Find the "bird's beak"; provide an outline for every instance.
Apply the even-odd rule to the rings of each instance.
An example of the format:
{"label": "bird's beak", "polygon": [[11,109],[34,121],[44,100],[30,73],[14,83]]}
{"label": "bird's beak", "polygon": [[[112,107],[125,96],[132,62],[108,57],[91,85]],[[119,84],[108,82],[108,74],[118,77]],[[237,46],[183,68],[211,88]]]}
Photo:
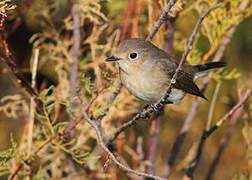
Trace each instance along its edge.
{"label": "bird's beak", "polygon": [[108,58],[104,61],[108,62],[113,61],[117,61],[121,59],[115,56],[112,56]]}

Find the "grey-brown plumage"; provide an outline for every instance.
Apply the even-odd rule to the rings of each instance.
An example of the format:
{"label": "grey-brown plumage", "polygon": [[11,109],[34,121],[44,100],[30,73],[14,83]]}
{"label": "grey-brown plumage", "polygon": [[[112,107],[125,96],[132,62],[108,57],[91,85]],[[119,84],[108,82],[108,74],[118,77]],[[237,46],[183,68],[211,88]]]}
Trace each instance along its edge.
{"label": "grey-brown plumage", "polygon": [[[160,99],[165,92],[169,84],[171,79],[175,72],[178,65],[173,58],[164,51],[153,45],[151,42],[140,39],[129,39],[122,42],[118,47],[114,55],[105,61],[117,61],[119,65],[120,73],[120,77],[123,84],[132,94],[148,103],[148,104],[156,102]],[[167,102],[178,103],[184,97],[185,93],[188,93],[206,99],[197,86],[194,82],[196,79],[204,75],[209,72],[225,66],[226,64],[223,62],[213,62],[207,64],[194,66],[188,65],[184,65],[178,75],[176,82],[173,87],[168,99],[167,98]]]}

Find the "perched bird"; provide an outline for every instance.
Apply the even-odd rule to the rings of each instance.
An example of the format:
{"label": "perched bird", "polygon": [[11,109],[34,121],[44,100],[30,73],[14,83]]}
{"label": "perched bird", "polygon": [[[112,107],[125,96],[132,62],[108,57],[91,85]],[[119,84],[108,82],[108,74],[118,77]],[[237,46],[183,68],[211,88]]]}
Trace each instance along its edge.
{"label": "perched bird", "polygon": [[[133,95],[149,104],[155,103],[163,96],[167,89],[171,79],[175,72],[178,65],[173,58],[164,51],[155,46],[151,42],[140,39],[135,38],[133,39],[128,39],[120,43],[114,55],[106,59],[107,62],[112,61],[117,61],[119,65],[119,70],[121,81],[123,84]],[[194,82],[195,80],[209,72],[225,66],[227,64],[223,62],[212,62],[202,65],[183,65],[182,69],[179,72],[175,83],[168,98],[166,99],[167,103],[171,103],[175,104],[180,102],[187,92],[188,93],[206,99],[206,98]]]}

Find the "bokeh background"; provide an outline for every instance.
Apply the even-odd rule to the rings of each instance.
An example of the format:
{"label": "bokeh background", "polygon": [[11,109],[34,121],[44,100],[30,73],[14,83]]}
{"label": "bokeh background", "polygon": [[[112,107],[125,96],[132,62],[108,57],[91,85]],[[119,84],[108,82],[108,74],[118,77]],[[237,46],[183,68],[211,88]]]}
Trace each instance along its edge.
{"label": "bokeh background", "polygon": [[[64,46],[64,38],[71,42],[72,34],[72,29],[66,26],[66,20],[71,25],[71,19],[67,18],[71,15],[71,1],[65,0],[15,0],[16,8],[8,14],[6,26],[6,35],[9,48],[18,67],[25,75],[30,82],[31,75],[31,65],[35,46],[40,47],[40,62],[37,78],[37,88],[42,91],[52,85],[56,87],[62,84],[56,69],[55,61],[45,54],[52,53],[53,48],[49,47],[52,42],[61,51],[59,46]],[[153,24],[158,18],[167,1],[163,0],[136,0],[133,7],[128,32],[124,34],[120,33],[125,23],[130,1],[124,0],[103,1],[95,0],[93,1],[83,1],[81,5],[83,12],[81,31],[82,49],[80,56],[80,76],[83,76],[82,70],[93,80],[97,74],[85,69],[85,65],[94,68],[100,68],[100,72],[117,72],[117,64],[111,65],[111,69],[102,67],[103,60],[110,55],[119,41],[119,37],[123,35],[127,38],[133,37],[146,38]],[[243,87],[252,71],[252,33],[251,0],[244,16],[240,17],[239,24],[221,60],[227,62],[226,73],[220,72],[215,75],[211,75],[211,80],[205,92],[208,101],[200,100],[200,105],[183,145],[170,179],[180,179],[184,173],[183,163],[185,163],[189,151],[193,152],[199,141],[202,131],[206,126],[210,106],[217,82],[222,82],[214,109],[212,124],[218,120],[237,103]],[[230,140],[225,147],[213,179],[229,180],[235,177],[246,177],[241,175],[245,172],[251,172],[246,167],[247,154],[249,149],[243,134],[246,123],[251,124],[252,106],[251,97],[245,105],[237,123],[232,131]],[[157,174],[162,174],[163,168],[169,157],[172,146],[181,128],[195,98],[193,96],[187,95],[180,104],[167,106],[161,123],[160,138],[157,159]],[[205,8],[219,1],[201,0],[187,0],[180,11],[182,12],[189,8],[188,12],[176,18],[174,28],[173,55],[179,60],[185,48],[186,41],[190,36],[199,17]],[[25,135],[28,116],[23,111],[24,103],[20,102],[23,107],[17,111],[16,118],[11,115],[7,116],[5,111],[0,111],[0,150],[6,150],[11,146],[9,134],[13,134],[14,139],[18,144],[23,143],[22,139]],[[124,87],[117,103],[106,119],[105,126],[107,131],[110,126],[117,127],[119,118],[125,121],[129,120],[145,104],[130,95]],[[17,82],[16,78],[4,62],[0,60],[0,100],[9,95],[13,97],[9,101],[24,101],[29,106],[29,96]],[[220,145],[221,141],[230,123],[227,122],[207,140],[200,163],[195,174],[196,179],[204,179]],[[123,137],[123,144],[122,155],[131,167],[135,164],[127,147],[136,152],[134,145],[138,137],[143,137],[143,151],[146,152],[149,129],[151,125],[150,121],[140,121],[134,128],[126,131]],[[197,53],[193,53],[188,62],[195,64],[200,63],[205,55],[213,45],[202,29],[197,37],[196,44]],[[242,0],[224,0],[223,3],[230,14],[235,14],[235,6]],[[162,27],[152,42],[162,48],[164,41],[165,27]],[[35,34],[49,32],[48,38],[34,45],[36,41],[31,39]],[[111,172],[118,172],[115,176],[111,175],[106,179],[129,179],[124,173],[113,168]],[[104,52],[96,46],[110,41],[114,42],[104,47],[111,46],[111,50]],[[95,142],[90,140],[85,143],[85,149],[90,152],[94,150]],[[51,36],[55,36],[57,30],[61,42],[53,42]],[[66,121],[69,117],[65,111],[61,110],[61,118]],[[221,22],[219,27],[223,28],[222,23],[226,23],[234,17],[229,16]],[[94,81],[95,87],[104,86],[103,81],[99,86],[99,81]],[[137,24],[137,31],[132,31],[135,20]],[[80,128],[77,134],[88,133]],[[40,121],[35,120],[36,126],[41,126]],[[18,17],[21,23],[15,28]],[[214,53],[206,60],[211,62]],[[97,54],[92,53],[92,48],[97,49]],[[136,16],[137,8],[140,13],[137,20]],[[118,76],[109,83],[117,82]],[[209,24],[203,22],[202,26],[207,27]],[[104,103],[103,99],[99,99],[99,104]],[[94,12],[86,7],[95,8]],[[132,143],[129,137],[135,138]],[[90,36],[98,37],[90,40]],[[1,101],[0,107],[6,102]],[[93,61],[99,61],[99,63],[90,63]],[[201,79],[196,83],[201,85]],[[44,43],[48,48],[42,47]],[[129,100],[123,100],[129,96]],[[94,116],[97,111],[93,110]],[[68,57],[58,55],[62,58]],[[55,31],[49,29],[53,27]],[[68,74],[66,79],[70,79]],[[210,17],[207,22],[211,21]],[[5,174],[2,179],[6,178]],[[226,77],[228,73],[230,77]],[[13,95],[21,95],[17,97]]]}

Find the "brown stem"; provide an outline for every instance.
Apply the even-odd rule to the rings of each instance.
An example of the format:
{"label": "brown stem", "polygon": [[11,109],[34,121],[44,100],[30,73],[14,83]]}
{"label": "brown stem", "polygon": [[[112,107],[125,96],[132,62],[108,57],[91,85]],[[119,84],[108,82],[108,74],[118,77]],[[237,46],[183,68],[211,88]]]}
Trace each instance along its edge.
{"label": "brown stem", "polygon": [[[174,166],[177,156],[180,151],[181,147],[188,132],[190,128],[195,115],[198,109],[200,102],[199,98],[197,97],[195,101],[193,103],[186,119],[180,131],[178,136],[175,141],[172,148],[169,159],[163,171],[163,177],[167,177],[170,173],[171,172],[171,168]],[[201,89],[201,91],[203,91],[207,85],[209,81],[209,78],[205,78],[202,82]]]}
{"label": "brown stem", "polygon": [[86,120],[92,127],[95,131],[98,138],[98,142],[99,144],[102,148],[109,156],[114,163],[123,170],[127,172],[135,174],[139,176],[147,177],[159,180],[164,180],[163,178],[149,174],[142,172],[131,169],[120,163],[115,156],[107,147],[105,144],[103,137],[99,128],[95,122],[96,121],[91,120],[86,113],[86,110],[84,105],[83,107],[83,116]]}
{"label": "brown stem", "polygon": [[193,175],[201,157],[203,151],[204,145],[208,137],[214,132],[229,118],[233,115],[233,113],[243,105],[251,95],[252,94],[252,90],[251,89],[247,91],[247,92],[235,106],[227,113],[213,126],[208,130],[203,130],[203,131],[200,142],[198,148],[197,153],[194,159],[190,164],[189,168],[187,169],[186,174],[184,177],[184,179],[192,179],[193,177]]}
{"label": "brown stem", "polygon": [[149,135],[146,150],[147,148],[146,156],[146,160],[150,162],[152,164],[146,167],[146,173],[151,174],[156,174],[157,162],[157,155],[158,147],[160,139],[160,130],[162,114],[158,115],[153,119],[150,130],[149,131]]}
{"label": "brown stem", "polygon": [[[230,121],[228,129],[227,129],[225,134],[220,141],[220,145],[215,157],[211,165],[210,166],[206,179],[208,180],[212,179],[213,176],[216,170],[216,168],[218,164],[222,154],[223,153],[225,148],[229,141],[233,131],[234,127],[238,120],[241,114],[243,107],[237,109],[232,116]],[[250,71],[250,72],[242,92],[241,95],[241,97],[243,97],[246,91],[251,83],[252,79],[252,67]]]}
{"label": "brown stem", "polygon": [[146,41],[150,41],[152,40],[154,36],[157,32],[163,23],[167,20],[168,14],[170,10],[173,6],[175,4],[176,0],[170,0],[166,7],[162,13],[158,21],[156,22],[154,27],[150,34],[147,36]]}
{"label": "brown stem", "polygon": [[126,13],[125,21],[124,25],[122,29],[122,34],[120,39],[121,43],[124,39],[125,40],[127,33],[129,29],[131,17],[133,12],[136,0],[130,0],[128,6]]}

